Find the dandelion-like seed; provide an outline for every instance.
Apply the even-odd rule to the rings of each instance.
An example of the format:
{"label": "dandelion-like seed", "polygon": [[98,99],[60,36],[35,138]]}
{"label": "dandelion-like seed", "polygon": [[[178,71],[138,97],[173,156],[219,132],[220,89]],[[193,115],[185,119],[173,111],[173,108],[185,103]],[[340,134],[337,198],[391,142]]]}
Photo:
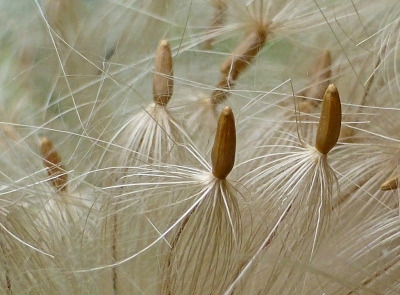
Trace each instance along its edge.
{"label": "dandelion-like seed", "polygon": [[[20,196],[5,206],[7,213],[3,219],[1,229],[3,236],[0,243],[4,257],[3,261],[7,275],[7,294],[21,294],[27,290],[34,294],[42,292],[54,293],[59,290],[64,290],[70,292],[77,292],[77,286],[83,285],[86,280],[90,281],[92,276],[85,274],[76,274],[74,270],[96,263],[96,257],[85,256],[93,250],[88,245],[94,238],[96,220],[97,200],[90,188],[82,185],[78,188],[68,189],[68,177],[60,156],[49,139],[44,137],[40,140],[40,156],[17,134],[16,141],[12,143],[8,161],[14,162],[14,168],[15,172],[9,174],[8,178],[2,180],[1,195]],[[30,273],[20,273],[21,266],[27,267]],[[61,273],[70,271],[72,275],[64,278]]]}
{"label": "dandelion-like seed", "polygon": [[[232,170],[235,161],[236,139],[235,121],[232,110],[225,106],[220,116],[211,157],[212,161],[212,170],[211,174],[206,173],[198,175],[198,188],[190,194],[196,197],[195,205],[190,211],[186,211],[184,218],[172,235],[170,242],[170,249],[166,259],[162,274],[164,278],[162,284],[162,294],[220,294],[232,277],[237,264],[237,256],[240,250],[241,240],[240,234],[241,226],[239,207],[237,199],[238,195],[237,190],[226,178]],[[191,245],[188,247],[189,240]]]}
{"label": "dandelion-like seed", "polygon": [[[326,90],[322,103],[320,120],[317,131],[315,148],[302,141],[299,146],[279,155],[267,154],[263,157],[256,157],[259,162],[270,159],[246,175],[244,185],[252,188],[253,194],[256,198],[253,205],[264,209],[262,214],[264,218],[259,225],[260,229],[250,242],[255,249],[250,259],[242,264],[242,269],[238,274],[237,278],[225,294],[230,294],[243,276],[252,268],[252,264],[256,261],[260,264],[251,271],[271,277],[264,285],[262,283],[252,286],[253,292],[272,293],[280,293],[285,286],[285,278],[304,280],[304,271],[296,271],[296,264],[310,264],[325,237],[329,234],[329,228],[332,223],[333,198],[338,186],[335,174],[327,162],[327,154],[335,145],[339,137],[341,122],[341,105],[338,91],[334,85],[330,85]],[[283,261],[278,262],[270,269],[264,269],[265,261],[269,258],[275,261],[273,254],[278,252]],[[286,260],[296,262],[294,266],[286,265],[282,262]],[[266,233],[261,235],[260,231]]]}
{"label": "dandelion-like seed", "polygon": [[[241,241],[241,214],[238,199],[242,197],[240,191],[227,178],[234,165],[236,144],[235,120],[231,109],[227,107],[221,112],[212,154],[212,168],[196,151],[189,147],[186,148],[206,171],[194,167],[169,164],[145,165],[128,168],[124,176],[108,190],[119,193],[114,195],[111,210],[107,211],[107,226],[104,239],[112,249],[117,249],[115,257],[110,264],[116,269],[116,290],[120,292],[135,289],[145,292],[156,292],[155,286],[163,294],[220,294],[233,279],[238,263]],[[154,284],[154,272],[159,264],[163,265],[157,279],[158,284]],[[141,269],[140,265],[147,265],[146,270]],[[119,216],[116,223],[114,218],[115,215]],[[109,240],[116,235],[117,239]],[[148,277],[142,274],[148,272]]]}
{"label": "dandelion-like seed", "polygon": [[178,162],[178,154],[175,152],[177,144],[181,144],[190,140],[184,129],[167,108],[167,105],[171,98],[173,91],[173,71],[172,54],[168,40],[162,40],[157,50],[155,62],[155,70],[153,80],[153,93],[154,103],[138,113],[132,116],[118,131],[112,140],[117,148],[115,150],[117,160],[114,164],[121,168],[147,163]]}
{"label": "dandelion-like seed", "polygon": [[190,198],[195,198],[195,202],[190,209],[185,211],[182,220],[171,234],[170,249],[162,270],[162,294],[220,294],[232,279],[236,271],[241,244],[241,216],[238,202],[239,192],[232,183],[226,179],[233,167],[235,159],[236,139],[235,123],[233,113],[229,107],[225,107],[220,115],[214,145],[212,151],[212,173],[202,173],[196,176],[197,180],[185,194],[189,194]]}

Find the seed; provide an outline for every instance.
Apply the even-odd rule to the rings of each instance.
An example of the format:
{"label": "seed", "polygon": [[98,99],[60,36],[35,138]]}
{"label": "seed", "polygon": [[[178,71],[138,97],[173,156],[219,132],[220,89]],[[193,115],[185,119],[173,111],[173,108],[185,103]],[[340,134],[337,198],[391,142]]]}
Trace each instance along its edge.
{"label": "seed", "polygon": [[153,80],[153,91],[154,101],[156,104],[164,106],[168,104],[173,92],[173,64],[172,55],[169,43],[167,40],[161,40],[156,53],[155,62],[155,66]]}
{"label": "seed", "polygon": [[220,115],[217,127],[216,135],[213,147],[211,156],[212,164],[212,172],[215,177],[222,180],[226,178],[231,171],[234,165],[235,160],[236,144],[236,136],[235,121],[233,113],[231,107],[225,107]]}
{"label": "seed", "polygon": [[317,132],[315,148],[323,154],[327,154],[336,144],[338,140],[340,132],[341,126],[341,120],[342,116],[340,99],[338,91],[335,85],[332,84],[328,86],[324,95],[321,110],[321,114]]}

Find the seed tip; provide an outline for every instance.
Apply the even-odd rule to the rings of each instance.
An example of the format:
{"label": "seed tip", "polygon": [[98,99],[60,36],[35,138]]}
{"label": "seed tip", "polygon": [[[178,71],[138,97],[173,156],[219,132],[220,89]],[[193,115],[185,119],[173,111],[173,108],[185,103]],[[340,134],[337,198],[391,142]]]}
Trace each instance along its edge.
{"label": "seed tip", "polygon": [[41,152],[44,157],[48,157],[47,156],[53,149],[53,145],[51,141],[46,137],[42,137],[40,140],[41,144]]}
{"label": "seed tip", "polygon": [[168,40],[164,39],[163,38],[160,42],[159,46],[165,49],[168,49],[169,48],[169,44]]}
{"label": "seed tip", "polygon": [[333,93],[337,94],[338,97],[338,92],[337,87],[333,84],[331,84],[327,87],[326,92]]}

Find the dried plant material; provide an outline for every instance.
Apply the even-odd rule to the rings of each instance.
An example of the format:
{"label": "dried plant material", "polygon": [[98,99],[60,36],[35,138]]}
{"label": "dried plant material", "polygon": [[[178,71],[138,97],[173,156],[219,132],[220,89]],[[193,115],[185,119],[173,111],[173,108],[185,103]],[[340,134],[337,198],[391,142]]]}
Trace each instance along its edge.
{"label": "dried plant material", "polygon": [[173,63],[171,49],[168,40],[161,40],[156,53],[154,74],[153,79],[153,89],[154,101],[156,104],[164,106],[168,104],[173,92]]}
{"label": "dried plant material", "polygon": [[305,96],[313,98],[322,99],[325,91],[328,87],[330,83],[331,75],[331,69],[330,69],[332,62],[331,55],[329,50],[324,50],[321,54],[319,58],[316,66],[314,71],[315,75],[311,82],[311,87],[305,92]]}
{"label": "dried plant material", "polygon": [[62,160],[60,156],[49,139],[44,136],[41,140],[41,147],[40,147],[42,155],[44,159],[44,164],[47,168],[47,172],[50,177],[50,181],[53,187],[58,191],[67,191],[68,174],[67,176],[64,166],[62,164]]}
{"label": "dried plant material", "polygon": [[236,136],[235,121],[233,113],[231,107],[225,107],[222,112],[219,119],[217,127],[216,135],[212,152],[211,156],[212,164],[212,172],[215,177],[222,180],[226,178],[231,171],[234,165],[235,160],[236,144]]}
{"label": "dried plant material", "polygon": [[244,71],[261,49],[265,43],[267,38],[267,29],[260,29],[251,33],[250,33],[248,37],[241,43],[238,46],[233,52],[231,56],[226,59],[221,66],[220,71],[225,77],[229,77],[230,80],[235,81],[238,77]]}
{"label": "dried plant material", "polygon": [[327,154],[336,144],[340,135],[342,113],[341,110],[341,104],[340,100],[339,93],[335,85],[331,84],[326,90],[323,100],[320,119],[317,132],[315,148],[323,154]]}
{"label": "dried plant material", "polygon": [[394,190],[398,188],[398,185],[399,175],[398,175],[389,179],[383,183],[381,184],[380,189],[383,190]]}

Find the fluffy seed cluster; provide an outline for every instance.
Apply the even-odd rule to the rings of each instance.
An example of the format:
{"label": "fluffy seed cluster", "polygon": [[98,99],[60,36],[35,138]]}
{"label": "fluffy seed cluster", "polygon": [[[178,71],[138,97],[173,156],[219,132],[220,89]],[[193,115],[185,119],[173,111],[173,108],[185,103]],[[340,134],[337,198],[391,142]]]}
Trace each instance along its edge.
{"label": "fluffy seed cluster", "polygon": [[399,65],[400,7],[397,0],[372,1],[368,0],[159,0],[155,1],[33,0],[3,1],[0,6],[0,294],[90,294],[231,295],[250,294],[287,295],[292,294],[323,295],[400,295],[400,195],[398,188],[400,173],[400,102]]}

